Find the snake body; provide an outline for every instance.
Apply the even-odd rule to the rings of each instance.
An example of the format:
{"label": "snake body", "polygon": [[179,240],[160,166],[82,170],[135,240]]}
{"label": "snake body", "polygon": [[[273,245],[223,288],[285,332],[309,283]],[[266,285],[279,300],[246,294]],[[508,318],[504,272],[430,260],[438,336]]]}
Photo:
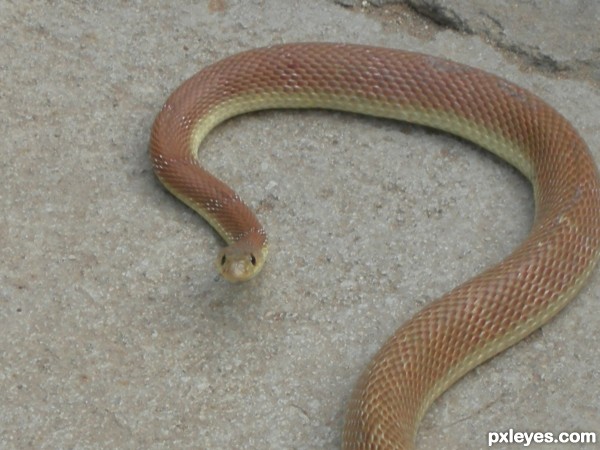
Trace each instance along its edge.
{"label": "snake body", "polygon": [[534,331],[561,310],[577,293],[592,270],[600,253],[600,185],[597,170],[585,143],[567,120],[535,95],[507,81],[477,69],[432,56],[396,50],[354,45],[309,43],[280,45],[236,54],[201,70],[172,93],[153,124],[149,149],[155,173],[168,190],[204,217],[229,245],[218,255],[217,264],[224,277],[233,281],[249,279],[261,270],[267,251],[267,237],[262,225],[234,191],[202,168],[196,157],[199,145],[210,130],[228,118],[251,111],[275,108],[326,108],[401,120],[440,129],[471,141],[500,156],[521,171],[532,183],[536,203],[534,223],[528,237],[504,260],[441,297],[403,324],[375,355],[357,383],[348,405],[343,434],[343,449],[412,449],[419,422],[432,401],[466,372]]}

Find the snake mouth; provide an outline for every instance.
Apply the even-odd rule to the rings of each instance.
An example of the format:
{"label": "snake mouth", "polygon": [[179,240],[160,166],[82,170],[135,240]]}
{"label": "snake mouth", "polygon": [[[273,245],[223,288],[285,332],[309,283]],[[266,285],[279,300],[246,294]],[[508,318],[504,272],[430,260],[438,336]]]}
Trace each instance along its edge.
{"label": "snake mouth", "polygon": [[248,251],[235,243],[222,249],[217,258],[216,264],[218,270],[222,277],[228,281],[235,283],[246,281],[251,279],[257,275],[261,270],[265,260],[264,252],[256,252]]}

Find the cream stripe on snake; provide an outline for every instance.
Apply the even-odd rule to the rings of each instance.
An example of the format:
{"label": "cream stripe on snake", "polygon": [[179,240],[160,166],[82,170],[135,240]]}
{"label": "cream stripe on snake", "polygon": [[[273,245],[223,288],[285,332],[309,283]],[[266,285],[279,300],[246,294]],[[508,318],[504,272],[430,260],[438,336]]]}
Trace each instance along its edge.
{"label": "cream stripe on snake", "polygon": [[219,61],[190,78],[171,95],[154,122],[149,148],[156,174],[167,189],[205,218],[229,244],[218,256],[217,264],[222,275],[231,281],[246,280],[260,272],[268,250],[265,230],[233,190],[205,171],[196,158],[198,146],[209,131],[227,118],[251,111],[272,108],[328,108],[402,120],[437,128],[475,142],[513,164],[531,180],[536,203],[535,222],[527,239],[506,259],[441,297],[402,325],[377,353],[358,381],[348,406],[343,434],[343,449],[412,449],[419,421],[433,400],[466,372],[526,336],[554,316],[579,290],[598,260],[600,244],[600,187],[596,167],[581,137],[561,115],[533,94],[507,81],[474,68],[422,54],[365,46],[308,43],[282,45],[247,51]]}

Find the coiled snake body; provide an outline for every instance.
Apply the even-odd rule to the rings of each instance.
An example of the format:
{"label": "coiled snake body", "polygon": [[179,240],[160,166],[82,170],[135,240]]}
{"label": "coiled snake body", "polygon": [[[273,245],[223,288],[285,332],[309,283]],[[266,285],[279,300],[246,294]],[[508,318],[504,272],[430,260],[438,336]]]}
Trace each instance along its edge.
{"label": "coiled snake body", "polygon": [[374,47],[337,44],[287,44],[243,52],[215,63],[187,80],[170,96],[154,122],[149,149],[156,175],[168,190],[204,217],[229,244],[216,259],[222,275],[231,281],[246,280],[260,271],[267,253],[267,239],[263,227],[234,191],[204,170],[196,159],[198,146],[209,131],[227,118],[251,111],[274,108],[326,108],[397,119],[440,129],[474,142],[507,160],[529,178],[534,188],[536,206],[534,224],[526,240],[507,258],[438,299],[402,325],[377,353],[360,378],[349,403],[343,434],[343,449],[412,449],[419,421],[432,401],[466,372],[531,333],[562,309],[576,295],[598,259],[600,244],[600,186],[596,167],[581,137],[561,115],[533,94],[511,83],[477,69],[427,55]]}

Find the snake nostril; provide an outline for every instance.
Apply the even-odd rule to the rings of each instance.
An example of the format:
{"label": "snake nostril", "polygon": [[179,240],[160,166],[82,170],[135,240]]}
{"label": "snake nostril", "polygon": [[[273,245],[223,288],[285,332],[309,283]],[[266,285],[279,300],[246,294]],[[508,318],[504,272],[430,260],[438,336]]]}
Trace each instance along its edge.
{"label": "snake nostril", "polygon": [[252,253],[250,256],[251,265],[256,266],[257,263],[256,258]]}
{"label": "snake nostril", "polygon": [[227,258],[226,255],[223,255],[221,259],[221,266],[224,266],[226,262]]}

